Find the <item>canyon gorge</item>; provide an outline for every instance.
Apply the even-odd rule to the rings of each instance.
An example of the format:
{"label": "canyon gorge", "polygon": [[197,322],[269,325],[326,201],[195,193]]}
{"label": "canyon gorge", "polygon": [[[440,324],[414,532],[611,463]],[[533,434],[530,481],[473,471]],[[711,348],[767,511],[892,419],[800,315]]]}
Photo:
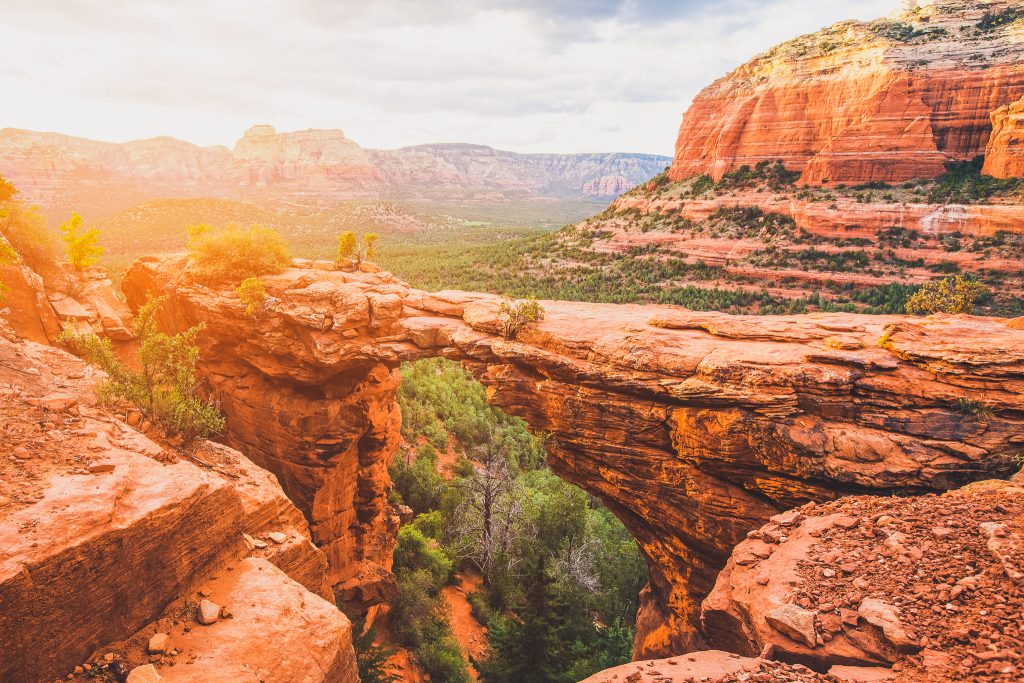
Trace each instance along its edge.
{"label": "canyon gorge", "polygon": [[[427,145],[388,151],[364,149],[338,131],[281,132],[255,125],[229,151],[163,138],[117,145],[11,129],[0,130],[0,170],[30,200],[58,209],[94,193],[98,202],[133,202],[151,196],[331,198],[389,193],[437,197],[617,196],[608,209],[506,259],[523,281],[613,281],[618,290],[539,300],[538,318],[512,331],[506,324],[511,299],[489,292],[415,286],[365,259],[293,259],[258,276],[259,302],[243,301],[239,282],[204,277],[193,254],[158,253],[135,259],[115,287],[102,267],[33,269],[24,253],[0,265],[0,437],[0,682],[84,681],[94,676],[131,683],[209,680],[338,683],[358,681],[355,628],[381,619],[398,593],[393,554],[411,510],[396,504],[390,468],[403,440],[399,399],[403,363],[438,357],[458,362],[486,387],[486,399],[542,435],[549,469],[601,501],[636,539],[649,573],[639,601],[632,662],[586,678],[587,683],[791,681],[826,683],[986,681],[1012,683],[1024,677],[1024,372],[1024,9],[1010,0],[918,0],[875,22],[845,22],[776,47],[704,89],[683,117],[673,159],[644,155],[519,155],[474,145]],[[182,441],[135,407],[99,400],[102,373],[61,348],[61,329],[100,334],[122,355],[138,350],[132,319],[151,296],[166,297],[156,319],[168,335],[199,325],[197,370],[202,390],[224,414],[224,429],[207,440]],[[973,314],[907,315],[908,294],[948,274],[989,286]],[[669,271],[638,299],[620,295],[636,272]],[[743,313],[702,297],[713,286],[729,295],[750,296]]]}
{"label": "canyon gorge", "polygon": [[[667,308],[545,302],[546,318],[519,341],[504,340],[497,332],[497,296],[417,291],[383,274],[333,272],[327,264],[312,263],[266,280],[272,304],[259,319],[248,318],[232,294],[189,282],[182,261],[137,262],[124,281],[129,301],[139,304],[147,292],[171,296],[165,325],[176,330],[204,321],[208,326],[203,367],[228,416],[228,441],[274,473],[310,520],[314,539],[332,560],[333,584],[372,596],[389,562],[386,465],[397,440],[396,371],[400,361],[435,355],[459,359],[486,385],[491,401],[553,436],[548,460],[556,472],[600,496],[622,518],[649,558],[652,582],[644,597],[636,648],[640,657],[695,649],[704,642],[697,627],[698,607],[732,548],[751,529],[783,509],[850,493],[947,490],[972,480],[1011,472],[1020,439],[1024,359],[1019,321],[952,318],[923,321],[897,317],[825,315],[802,318],[763,318],[691,313]],[[980,422],[962,414],[954,406],[964,397],[1000,407],[998,415]]]}

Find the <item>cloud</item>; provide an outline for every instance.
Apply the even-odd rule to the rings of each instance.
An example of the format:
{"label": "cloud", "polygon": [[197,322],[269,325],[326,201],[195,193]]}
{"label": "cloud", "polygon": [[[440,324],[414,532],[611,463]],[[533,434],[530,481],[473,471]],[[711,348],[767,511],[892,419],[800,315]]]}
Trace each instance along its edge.
{"label": "cloud", "polygon": [[859,19],[885,14],[893,0],[865,0],[852,9],[845,0],[727,0],[716,2],[633,0],[445,0],[380,0],[370,3],[345,0],[203,0],[104,2],[97,0],[8,0],[0,33],[0,59],[19,68],[0,70],[0,88],[5,100],[0,126],[46,129],[114,141],[167,134],[205,144],[231,144],[249,124],[267,121],[282,130],[312,127],[338,127],[364,146],[391,147],[429,142],[474,142],[523,151],[644,151],[670,154],[681,112],[700,88],[774,43],[857,13]]}

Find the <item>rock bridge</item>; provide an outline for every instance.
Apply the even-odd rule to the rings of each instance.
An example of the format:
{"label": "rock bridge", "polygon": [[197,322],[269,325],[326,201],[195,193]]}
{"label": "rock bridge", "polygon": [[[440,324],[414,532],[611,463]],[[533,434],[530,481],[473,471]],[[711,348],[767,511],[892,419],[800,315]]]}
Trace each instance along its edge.
{"label": "rock bridge", "polygon": [[332,264],[303,261],[281,274],[264,278],[269,296],[261,316],[250,317],[231,288],[210,288],[192,280],[184,256],[137,261],[123,282],[131,304],[136,307],[149,292],[170,296],[161,321],[170,330],[205,321],[201,366],[227,417],[226,441],[278,476],[285,491],[307,515],[315,542],[327,553],[336,592],[363,609],[387,599],[397,517],[388,500],[388,466],[398,445],[401,415],[396,402],[401,362],[435,355],[461,360],[487,388],[490,401],[551,435],[548,462],[557,474],[599,496],[628,527],[648,560],[651,581],[641,597],[635,656],[675,654],[702,646],[698,609],[733,546],[780,509],[851,493],[944,490],[972,480],[1007,474],[1024,446],[1024,322],[962,316],[919,318],[842,314],[760,317],[691,312],[676,307],[545,302],[546,318],[510,341],[497,334],[497,296],[473,293],[417,291],[386,273],[334,270]]}

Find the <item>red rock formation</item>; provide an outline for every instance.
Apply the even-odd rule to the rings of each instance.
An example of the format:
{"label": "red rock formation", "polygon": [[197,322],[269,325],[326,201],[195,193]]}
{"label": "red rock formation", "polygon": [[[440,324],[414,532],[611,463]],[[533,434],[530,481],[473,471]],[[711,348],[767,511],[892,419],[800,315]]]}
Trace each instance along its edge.
{"label": "red rock formation", "polygon": [[[133,649],[118,643],[140,631],[148,641],[158,622],[191,626],[192,636],[177,638],[182,661],[169,654],[156,660],[158,667],[167,664],[165,680],[184,680],[174,663],[189,663],[188,670],[206,671],[204,664],[215,659],[214,671],[228,674],[247,666],[264,681],[356,682],[349,621],[333,605],[326,575],[326,557],[311,544],[306,521],[269,474],[224,445],[201,442],[182,452],[167,450],[95,404],[96,372],[79,360],[54,348],[0,337],[0,429],[5,445],[0,471],[0,679],[7,683],[41,683],[61,679],[93,680],[71,672],[95,651],[92,666],[135,665],[151,660],[144,648]],[[235,619],[203,628],[186,617],[186,603],[203,584],[230,606]],[[259,539],[260,548],[248,548],[243,533]],[[189,680],[221,679],[202,674]]]}
{"label": "red rock formation", "polygon": [[702,607],[703,629],[711,645],[750,655],[769,652],[771,657],[824,670],[844,665],[873,667],[899,681],[1020,680],[1024,647],[1019,639],[1019,611],[1024,604],[1024,570],[1020,552],[1024,544],[1024,477],[1018,474],[1017,483],[1001,481],[980,482],[943,495],[906,498],[856,497],[782,513],[739,544]]}
{"label": "red rock formation", "polygon": [[0,303],[0,313],[18,337],[41,343],[53,342],[64,327],[69,326],[84,332],[97,332],[117,341],[126,341],[134,337],[130,325],[131,313],[123,301],[118,298],[104,268],[91,267],[80,273],[63,264],[55,268],[56,273],[48,282],[22,262],[0,266],[0,282],[9,288]]}
{"label": "red rock formation", "polygon": [[[164,323],[176,327],[202,320],[209,324],[202,361],[228,413],[229,442],[251,444],[253,458],[275,473],[312,522],[315,540],[337,561],[333,548],[346,548],[365,565],[385,566],[390,513],[382,498],[399,422],[393,410],[394,370],[402,360],[437,355],[461,359],[489,389],[490,400],[554,436],[548,460],[556,472],[601,497],[633,533],[650,562],[651,584],[643,597],[636,655],[673,654],[701,646],[696,624],[699,607],[733,546],[772,514],[809,500],[828,500],[850,491],[942,490],[1013,467],[1003,454],[1012,452],[1024,421],[1024,335],[1003,320],[962,317],[916,319],[835,314],[798,317],[749,317],[694,313],[671,307],[545,302],[547,318],[516,342],[497,336],[497,297],[482,294],[418,292],[385,274],[332,272],[329,264],[308,264],[265,279],[271,301],[260,319],[247,318],[233,291],[196,285],[181,259],[136,262],[124,281],[131,301],[149,289],[170,294],[172,314]],[[1000,407],[983,423],[955,409],[961,397]],[[336,585],[354,580],[352,563],[332,570]]]}
{"label": "red rock formation", "polygon": [[749,62],[702,91],[685,114],[679,132],[670,178],[675,181],[706,172],[717,179],[736,168],[766,160],[782,160],[788,169],[801,171],[804,183],[896,182],[941,174],[946,160],[968,160],[984,153],[991,132],[990,113],[1024,95],[1024,69],[1021,33],[1010,28],[983,30],[977,26],[987,12],[1001,12],[1016,5],[1008,0],[989,2],[958,0],[944,3],[918,2],[891,18],[869,23],[845,22],[779,46]]}
{"label": "red rock formation", "polygon": [[1024,97],[1013,103],[999,108],[991,114],[993,131],[986,150],[986,156],[983,173],[999,178],[1024,177]]}
{"label": "red rock formation", "polygon": [[1002,231],[1024,234],[1024,205],[1018,202],[966,205],[858,201],[851,197],[839,197],[832,201],[802,199],[797,196],[765,191],[745,191],[708,199],[662,199],[642,194],[626,195],[616,200],[613,205],[619,210],[635,209],[643,215],[650,213],[679,216],[697,221],[704,220],[720,209],[738,207],[757,207],[765,211],[791,216],[799,227],[815,235],[840,238],[858,237],[871,239],[886,228],[896,227],[931,234],[947,234],[958,233],[971,236],[986,236]]}
{"label": "red rock formation", "polygon": [[7,319],[13,330],[19,337],[41,343],[46,343],[60,333],[60,326],[57,316],[47,298],[44,284],[42,278],[21,262],[0,266],[0,280],[7,288],[0,300],[0,315]]}

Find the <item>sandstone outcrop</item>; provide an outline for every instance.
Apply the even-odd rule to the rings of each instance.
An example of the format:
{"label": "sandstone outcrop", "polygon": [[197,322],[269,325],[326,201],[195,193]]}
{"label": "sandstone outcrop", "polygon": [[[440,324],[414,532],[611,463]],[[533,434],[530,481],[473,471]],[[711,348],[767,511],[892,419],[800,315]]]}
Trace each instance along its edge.
{"label": "sandstone outcrop", "polygon": [[685,114],[678,135],[670,176],[673,181],[705,173],[717,179],[741,166],[782,159],[788,169],[801,172],[803,182],[814,184],[897,182],[942,174],[945,161],[968,160],[985,153],[992,129],[990,113],[1024,96],[1023,34],[1011,20],[1019,5],[1011,0],[931,2],[922,0],[887,18],[868,23],[848,21],[783,44],[759,56],[702,91]]}
{"label": "sandstone outcrop", "polygon": [[999,108],[992,115],[992,134],[986,150],[984,173],[999,178],[1015,178],[1024,177],[1024,97],[1015,102]]}
{"label": "sandstone outcrop", "polygon": [[118,298],[105,270],[94,266],[79,272],[64,264],[56,264],[48,282],[19,259],[18,263],[0,265],[0,282],[8,288],[0,302],[0,318],[4,319],[18,337],[41,343],[52,343],[64,327],[102,334],[120,342],[132,339],[131,313],[125,303]]}
{"label": "sandstone outcrop", "polygon": [[[487,387],[491,401],[553,435],[548,460],[556,472],[601,497],[629,528],[648,558],[651,577],[642,599],[636,655],[675,654],[700,647],[699,602],[711,589],[733,546],[775,513],[806,502],[831,500],[844,494],[941,491],[1012,470],[1024,416],[1024,333],[1006,320],[963,317],[915,318],[826,314],[797,317],[752,317],[690,312],[672,307],[545,302],[546,319],[513,341],[497,335],[498,297],[484,294],[416,291],[385,273],[334,271],[331,264],[302,262],[282,274],[264,278],[270,302],[260,319],[248,317],[232,289],[206,287],[192,280],[183,257],[139,260],[128,273],[124,288],[134,305],[150,290],[171,296],[164,324],[172,329],[207,321],[201,364],[228,417],[227,439],[275,474],[311,522],[314,540],[328,552],[335,589],[359,590],[362,569],[387,568],[395,517],[384,497],[400,418],[393,402],[402,360],[441,355],[462,360]],[[972,414],[961,405],[991,406],[993,410]]]}
{"label": "sandstone outcrop", "polygon": [[[305,518],[287,499],[272,476],[229,447],[201,441],[181,451],[167,449],[95,403],[96,371],[60,350],[0,334],[0,434],[5,442],[0,474],[0,680],[13,683],[47,683],[57,678],[86,682],[95,673],[126,673],[134,666],[152,661],[163,680],[234,680],[356,682],[349,620],[333,604],[323,554],[311,543]],[[233,618],[209,627],[199,627],[188,613],[197,590],[230,602]],[[174,650],[151,660],[148,648],[151,635],[171,632]],[[285,535],[283,542],[262,542],[263,550],[248,549],[243,534],[266,539],[272,533]],[[201,671],[199,677],[187,678],[185,670]],[[137,633],[137,648],[124,644]],[[191,624],[191,637],[180,634]],[[248,667],[247,677],[233,675]],[[203,668],[216,659],[215,669]]]}
{"label": "sandstone outcrop", "polygon": [[[895,681],[1015,681],[1021,678],[1020,662],[1024,652],[1019,614],[1024,604],[1024,583],[1018,569],[1024,541],[1024,474],[1012,480],[979,482],[945,494],[904,498],[857,496],[821,505],[810,504],[775,517],[739,544],[702,607],[703,630],[711,645],[749,656],[758,654],[828,672],[837,667],[869,667]],[[772,617],[785,609],[809,615],[809,634],[796,633]]]}

